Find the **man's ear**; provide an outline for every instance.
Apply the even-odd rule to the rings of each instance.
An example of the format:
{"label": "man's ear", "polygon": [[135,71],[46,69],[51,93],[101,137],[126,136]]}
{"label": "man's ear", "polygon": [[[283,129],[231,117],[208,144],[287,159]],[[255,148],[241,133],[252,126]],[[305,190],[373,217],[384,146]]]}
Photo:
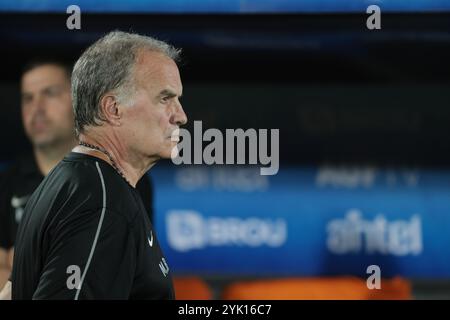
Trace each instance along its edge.
{"label": "man's ear", "polygon": [[121,122],[120,120],[121,118],[121,111],[116,96],[112,94],[106,94],[101,98],[100,105],[102,115],[105,121],[106,121],[113,125],[120,126]]}

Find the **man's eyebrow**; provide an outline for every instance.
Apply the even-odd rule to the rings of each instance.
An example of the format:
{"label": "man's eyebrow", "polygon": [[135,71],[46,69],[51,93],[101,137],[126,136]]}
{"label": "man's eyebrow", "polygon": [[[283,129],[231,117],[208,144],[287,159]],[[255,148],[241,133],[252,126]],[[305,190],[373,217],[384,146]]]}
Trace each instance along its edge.
{"label": "man's eyebrow", "polygon": [[[167,96],[171,98],[173,97],[177,97],[178,95],[174,92],[170,90],[166,89],[165,89],[160,92],[159,96]],[[181,95],[180,96],[181,98]]]}
{"label": "man's eyebrow", "polygon": [[51,84],[47,86],[42,89],[42,91],[50,89],[52,89],[56,88],[57,89],[62,88],[65,86],[61,84]]}
{"label": "man's eyebrow", "polygon": [[[64,88],[64,85],[60,84],[52,84],[40,89],[39,93],[40,92],[43,92],[54,89],[60,89]],[[21,91],[21,96],[22,98],[27,97],[29,97],[33,95],[33,92],[25,91]]]}

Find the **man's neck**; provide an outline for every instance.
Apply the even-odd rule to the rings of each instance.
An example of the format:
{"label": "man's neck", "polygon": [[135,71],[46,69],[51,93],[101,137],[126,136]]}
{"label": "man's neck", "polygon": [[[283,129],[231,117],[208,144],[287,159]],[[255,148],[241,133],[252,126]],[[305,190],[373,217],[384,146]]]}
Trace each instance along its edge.
{"label": "man's neck", "polygon": [[80,134],[79,141],[104,149],[110,155],[108,156],[99,151],[94,150],[88,147],[82,146],[78,146],[73,149],[73,151],[92,155],[105,160],[113,166],[116,166],[127,181],[134,187],[142,176],[156,163],[156,159],[154,160],[144,159],[138,156],[132,156],[125,146],[119,142],[121,140],[116,137],[111,137],[104,134],[100,135],[93,132],[90,132],[86,134]]}
{"label": "man's neck", "polygon": [[71,149],[76,143],[75,139],[67,143],[56,146],[40,147],[35,147],[33,151],[39,171],[45,176],[56,166]]}

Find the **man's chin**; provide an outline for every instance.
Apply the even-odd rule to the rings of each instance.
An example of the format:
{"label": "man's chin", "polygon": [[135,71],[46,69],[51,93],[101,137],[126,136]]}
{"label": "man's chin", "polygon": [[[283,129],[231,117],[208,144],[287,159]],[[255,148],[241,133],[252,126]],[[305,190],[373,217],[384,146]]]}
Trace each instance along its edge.
{"label": "man's chin", "polygon": [[32,139],[32,144],[34,148],[40,149],[47,148],[54,146],[56,141],[54,140],[56,139],[45,137],[35,137]]}
{"label": "man's chin", "polygon": [[166,159],[170,159],[172,160],[178,157],[179,155],[179,147],[176,143],[170,150],[171,151],[167,153],[164,158]]}
{"label": "man's chin", "polygon": [[166,152],[164,152],[159,155],[160,157],[160,159],[165,159],[163,160],[170,159],[172,158],[172,155],[170,151]]}

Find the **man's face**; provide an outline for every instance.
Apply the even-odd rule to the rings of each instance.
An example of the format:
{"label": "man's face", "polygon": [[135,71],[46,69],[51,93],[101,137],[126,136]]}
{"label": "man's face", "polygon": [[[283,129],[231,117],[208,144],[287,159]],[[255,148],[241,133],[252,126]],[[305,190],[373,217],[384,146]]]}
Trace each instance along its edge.
{"label": "man's face", "polygon": [[187,118],[180,103],[179,99],[182,94],[182,85],[179,72],[175,62],[169,58],[159,53],[148,51],[141,51],[138,56],[137,63],[135,67],[136,93],[132,99],[132,105],[123,108],[124,128],[128,144],[132,151],[147,157],[166,158],[170,158],[172,149],[177,145],[176,139],[171,139],[172,134],[182,125],[187,122]]}
{"label": "man's face", "polygon": [[21,81],[21,103],[22,119],[26,134],[36,148],[52,146],[59,143],[70,141],[74,136],[73,112],[71,102],[71,94],[70,81],[66,73],[63,68],[56,65],[48,64],[34,68],[24,74]]}

